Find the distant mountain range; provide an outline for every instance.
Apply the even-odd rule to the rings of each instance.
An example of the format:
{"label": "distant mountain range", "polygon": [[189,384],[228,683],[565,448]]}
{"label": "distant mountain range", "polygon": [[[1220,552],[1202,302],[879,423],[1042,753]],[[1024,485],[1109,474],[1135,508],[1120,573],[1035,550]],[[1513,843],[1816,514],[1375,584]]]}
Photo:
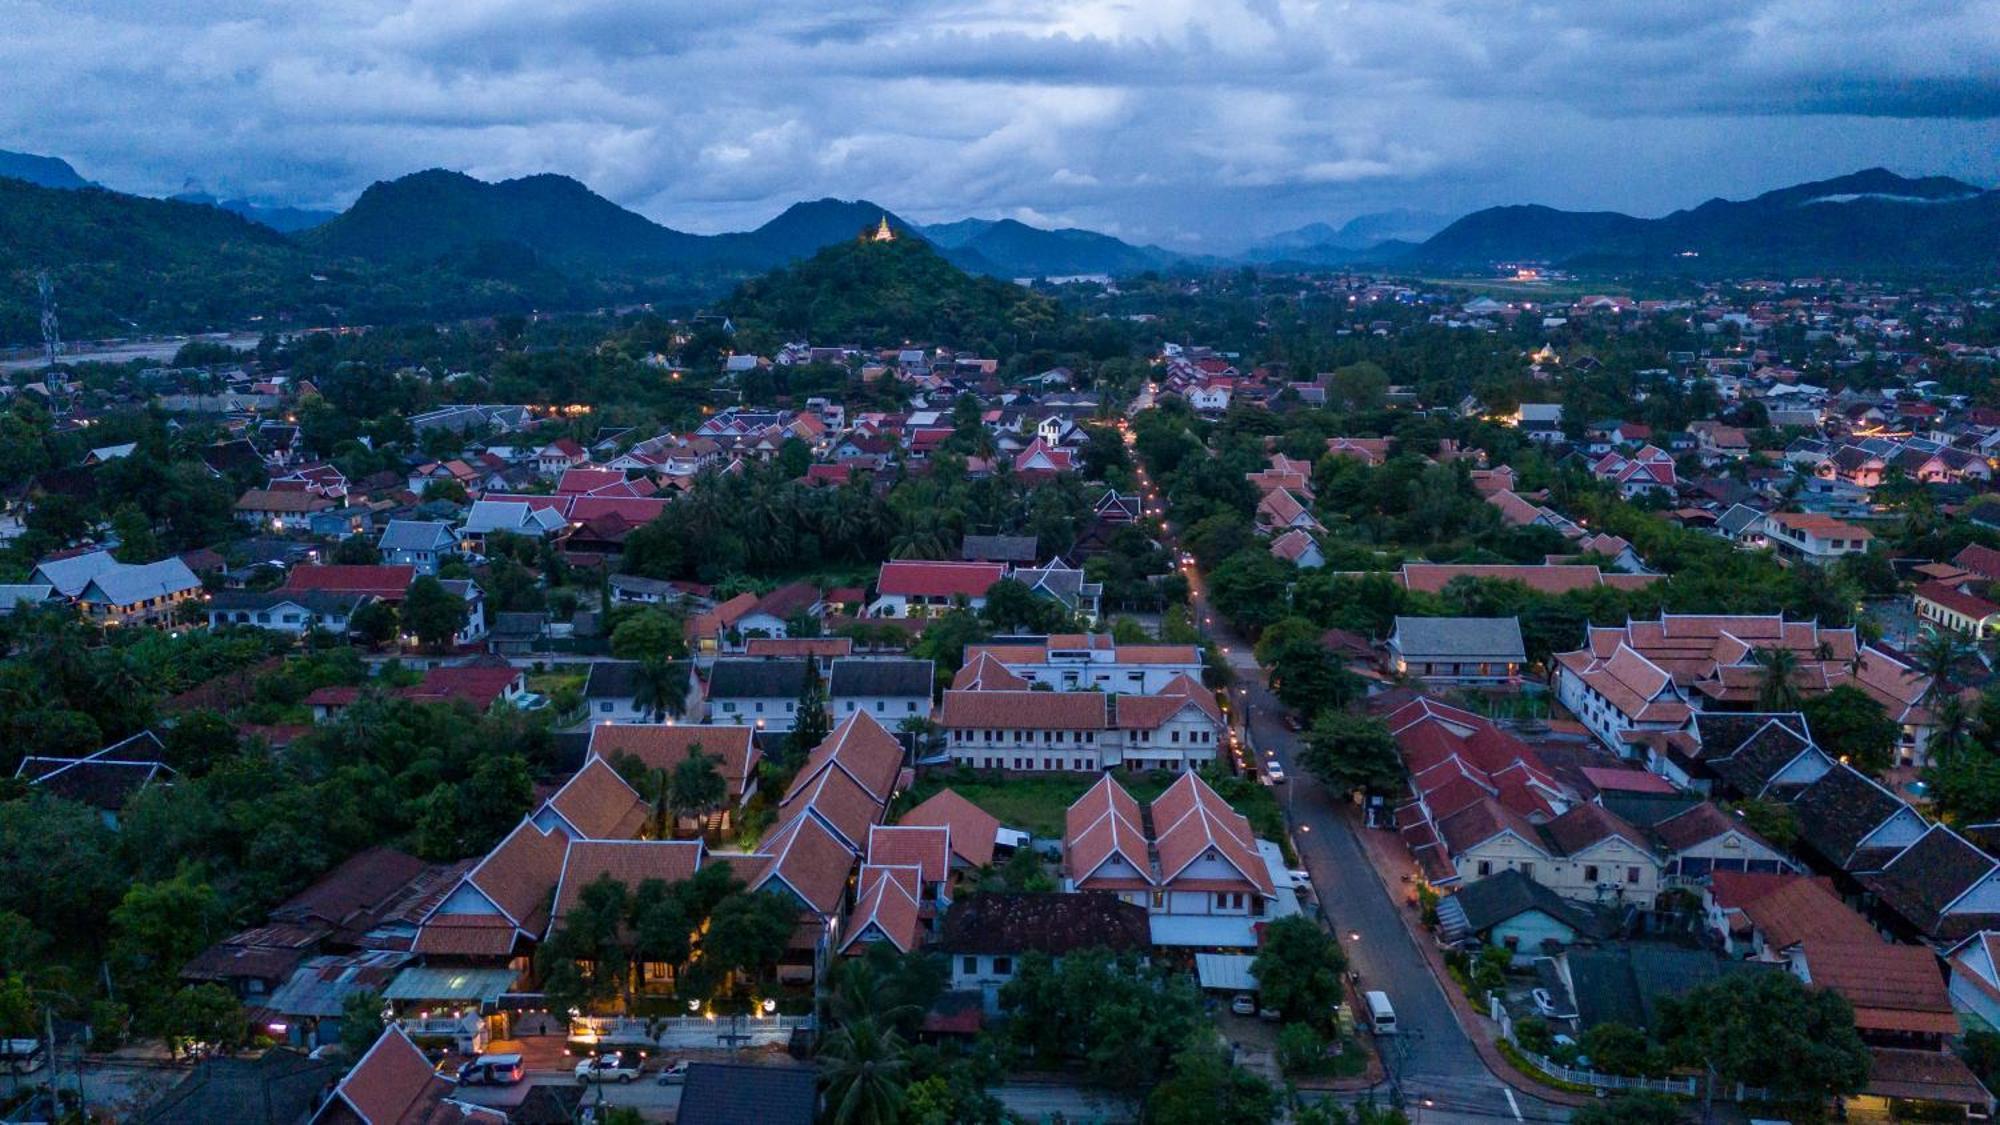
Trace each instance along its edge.
{"label": "distant mountain range", "polygon": [[1615,212],[1567,212],[1537,205],[1494,207],[1467,215],[1415,247],[1387,259],[1390,265],[1427,269],[1481,268],[1504,261],[1542,261],[1577,270],[1619,270],[1715,276],[1763,270],[1797,273],[1830,269],[1911,274],[1990,268],[2000,261],[2000,193],[1946,177],[1906,178],[1878,167],[1845,176],[1778,189],[1741,202],[1718,199],[1656,219],[1641,219]]}
{"label": "distant mountain range", "polygon": [[[436,168],[374,184],[340,215],[217,199],[196,189],[173,201],[126,195],[91,184],[60,159],[0,151],[0,342],[34,338],[32,274],[50,268],[58,277],[66,329],[72,333],[225,326],[262,313],[351,322],[652,302],[698,305],[742,281],[854,238],[882,222],[966,272],[1001,279],[1138,272],[1225,264],[1080,229],[1044,230],[1012,220],[970,219],[921,227],[868,200],[822,199],[793,205],[755,230],[707,235],[674,230],[615,204],[568,177],[546,174],[492,183]],[[1453,273],[1487,270],[1500,261],[1542,261],[1573,269],[1694,275],[1843,270],[1910,275],[1992,268],[2000,262],[2000,193],[1943,177],[1912,179],[1874,169],[1734,201],[1716,200],[1657,219],[1529,206],[1489,207],[1424,236],[1440,217],[1406,210],[1362,216],[1337,228],[1318,223],[1266,238],[1234,261],[1306,266],[1352,264],[1393,271]]]}
{"label": "distant mountain range", "polygon": [[1453,217],[1437,213],[1402,209],[1360,215],[1337,228],[1325,223],[1315,223],[1266,237],[1241,253],[1243,260],[1261,263],[1297,263],[1307,265],[1337,265],[1379,256],[1385,246],[1391,251],[1419,243],[1448,225]]}

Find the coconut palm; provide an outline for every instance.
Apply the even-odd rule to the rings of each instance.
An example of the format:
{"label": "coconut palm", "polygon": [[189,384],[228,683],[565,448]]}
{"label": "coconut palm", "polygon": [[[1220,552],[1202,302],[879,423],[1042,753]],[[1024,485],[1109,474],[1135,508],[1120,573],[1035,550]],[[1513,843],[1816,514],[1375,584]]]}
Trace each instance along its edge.
{"label": "coconut palm", "polygon": [[679,663],[657,657],[642,660],[636,670],[634,686],[634,706],[651,721],[658,722],[668,715],[678,718],[685,712],[689,687],[686,669]]}
{"label": "coconut palm", "polygon": [[1763,670],[1758,693],[1759,706],[1766,711],[1794,711],[1800,705],[1800,695],[1794,679],[1799,667],[1798,654],[1791,650],[1780,646],[1754,650],[1753,660]]}
{"label": "coconut palm", "polygon": [[1955,754],[1970,747],[1972,743],[1973,716],[1961,698],[1956,695],[1947,695],[1934,707],[1931,732],[1927,747],[1932,759],[1939,762],[1949,761]]}
{"label": "coconut palm", "polygon": [[908,1063],[901,1038],[868,1018],[845,1024],[828,1036],[818,1055],[821,1073],[827,1083],[828,1120],[838,1125],[894,1125],[898,1121],[907,1082]]}
{"label": "coconut palm", "polygon": [[1950,693],[1959,666],[1973,650],[1958,634],[1947,630],[1930,629],[1918,644],[1913,655],[1916,669],[1931,680],[1925,697],[1928,702]]}

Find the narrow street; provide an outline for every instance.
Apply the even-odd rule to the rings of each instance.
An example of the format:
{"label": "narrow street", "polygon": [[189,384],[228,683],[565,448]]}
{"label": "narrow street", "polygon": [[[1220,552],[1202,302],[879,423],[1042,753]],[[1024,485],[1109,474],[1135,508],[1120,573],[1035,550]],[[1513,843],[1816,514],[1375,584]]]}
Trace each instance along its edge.
{"label": "narrow street", "polygon": [[[1184,570],[1190,582],[1194,622],[1220,647],[1237,678],[1232,693],[1260,757],[1279,762],[1288,780],[1279,793],[1295,846],[1364,989],[1385,991],[1397,1013],[1401,1035],[1376,1039],[1389,1074],[1399,1084],[1413,1125],[1459,1121],[1567,1122],[1569,1108],[1514,1091],[1494,1076],[1455,1016],[1441,980],[1431,971],[1403,917],[1403,889],[1386,886],[1364,851],[1357,833],[1375,830],[1362,827],[1358,808],[1332,797],[1293,761],[1300,736],[1284,727],[1282,707],[1269,690],[1250,645],[1209,605],[1203,576],[1192,565]],[[1141,470],[1141,489],[1151,506],[1154,487]],[[1178,553],[1174,529],[1168,527],[1166,547]],[[1387,1082],[1376,1097],[1385,1101],[1390,1093]]]}

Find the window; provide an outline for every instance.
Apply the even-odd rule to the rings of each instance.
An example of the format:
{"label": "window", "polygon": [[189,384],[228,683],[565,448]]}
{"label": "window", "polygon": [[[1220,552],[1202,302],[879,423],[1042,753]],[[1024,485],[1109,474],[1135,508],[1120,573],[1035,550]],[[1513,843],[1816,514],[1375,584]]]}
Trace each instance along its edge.
{"label": "window", "polygon": [[1637,866],[1628,866],[1626,873],[1626,883],[1635,885],[1640,882],[1641,868]]}
{"label": "window", "polygon": [[1477,876],[1484,877],[1491,875],[1492,871],[1492,866],[1490,861],[1482,860],[1476,864]]}
{"label": "window", "polygon": [[995,956],[992,962],[994,975],[1011,975],[1011,957],[1001,956]]}
{"label": "window", "polygon": [[601,713],[608,713],[612,712],[614,708],[614,704],[609,701],[605,701],[599,703],[599,709]]}
{"label": "window", "polygon": [[878,713],[882,713],[885,709],[886,703],[882,700],[875,700],[875,711]]}
{"label": "window", "polygon": [[726,701],[721,704],[721,710],[725,713],[734,713],[736,710],[736,705],[734,702]]}
{"label": "window", "polygon": [[1519,865],[1519,869],[1523,875],[1529,878],[1534,878],[1534,864],[1531,862],[1523,862]]}
{"label": "window", "polygon": [[1584,869],[1584,881],[1595,884],[1599,878],[1599,868],[1595,865],[1586,865]]}
{"label": "window", "polygon": [[762,713],[764,709],[764,705],[762,701],[756,701],[753,706],[755,712]]}
{"label": "window", "polygon": [[978,970],[978,960],[977,956],[964,956],[962,960],[961,968],[963,973],[968,974],[977,974]]}

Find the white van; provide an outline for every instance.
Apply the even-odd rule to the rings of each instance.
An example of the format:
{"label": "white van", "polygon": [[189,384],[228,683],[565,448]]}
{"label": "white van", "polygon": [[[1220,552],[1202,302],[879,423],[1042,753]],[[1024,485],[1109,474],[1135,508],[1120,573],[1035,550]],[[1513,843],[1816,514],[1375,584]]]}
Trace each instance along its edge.
{"label": "white van", "polygon": [[1375,1035],[1391,1035],[1397,1033],[1397,1017],[1387,995],[1380,991],[1367,991],[1364,996],[1369,1010],[1370,1027]]}
{"label": "white van", "polygon": [[467,1085],[512,1085],[521,1082],[525,1076],[522,1056],[517,1053],[481,1055],[463,1065],[458,1072],[458,1082]]}
{"label": "white van", "polygon": [[37,1038],[21,1038],[17,1039],[0,1039],[0,1073],[12,1075],[25,1075],[41,1069],[47,1061],[44,1041]]}

